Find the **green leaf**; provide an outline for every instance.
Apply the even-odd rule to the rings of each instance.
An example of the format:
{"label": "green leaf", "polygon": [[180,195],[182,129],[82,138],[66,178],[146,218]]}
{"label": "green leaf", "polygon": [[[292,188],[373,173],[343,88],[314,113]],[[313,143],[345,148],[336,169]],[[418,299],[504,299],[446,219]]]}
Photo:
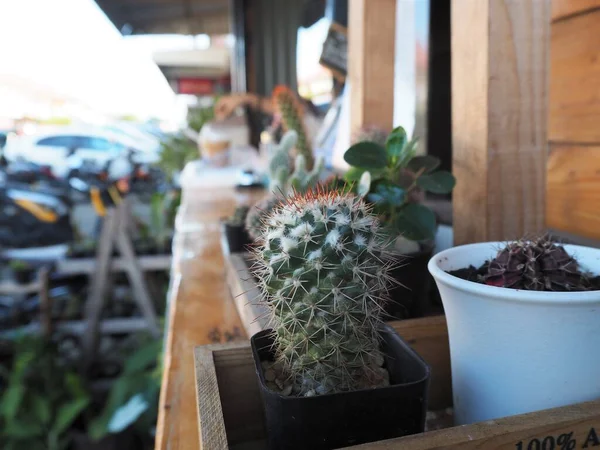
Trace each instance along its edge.
{"label": "green leaf", "polygon": [[44,425],[49,424],[51,419],[51,406],[49,398],[46,396],[40,395],[36,393],[32,393],[31,401],[32,401],[35,414],[38,420]]}
{"label": "green leaf", "polygon": [[3,394],[1,398],[0,407],[0,414],[8,421],[15,417],[20,407],[25,393],[25,389],[23,385],[10,385]]}
{"label": "green leaf", "polygon": [[352,166],[367,169],[381,169],[387,167],[387,158],[386,149],[378,144],[370,142],[360,142],[350,147],[344,154],[344,160]]}
{"label": "green leaf", "polygon": [[422,156],[416,156],[409,161],[407,168],[413,172],[416,173],[422,170],[422,173],[425,174],[429,173],[435,170],[440,164],[440,160],[436,157],[429,155],[424,155]]}
{"label": "green leaf", "polygon": [[7,424],[3,425],[3,435],[11,438],[22,439],[31,439],[42,435],[43,429],[40,424],[34,423],[28,420],[29,421],[9,421]]}
{"label": "green leaf", "polygon": [[396,226],[400,234],[406,238],[411,240],[418,241],[432,239],[435,237],[436,220],[435,214],[428,208],[419,204],[408,204],[400,210],[396,218]]}
{"label": "green leaf", "polygon": [[54,436],[58,437],[66,431],[86,408],[90,404],[90,399],[87,397],[83,397],[61,406],[58,410],[51,432]]}
{"label": "green leaf", "polygon": [[344,175],[344,180],[348,182],[354,182],[359,181],[366,169],[361,168],[357,167],[350,167],[346,173]]}
{"label": "green leaf", "polygon": [[126,362],[123,369],[123,373],[129,375],[137,372],[141,372],[156,364],[159,355],[162,347],[162,342],[159,338],[148,343],[144,346],[138,349]]}
{"label": "green leaf", "polygon": [[424,175],[417,179],[417,186],[429,192],[439,194],[446,194],[451,192],[455,185],[455,178],[450,172],[443,171],[433,173]]}
{"label": "green leaf", "polygon": [[402,153],[407,142],[407,136],[406,132],[403,127],[396,127],[390,134],[387,139],[386,144],[386,148],[387,152],[390,162],[395,163]]}

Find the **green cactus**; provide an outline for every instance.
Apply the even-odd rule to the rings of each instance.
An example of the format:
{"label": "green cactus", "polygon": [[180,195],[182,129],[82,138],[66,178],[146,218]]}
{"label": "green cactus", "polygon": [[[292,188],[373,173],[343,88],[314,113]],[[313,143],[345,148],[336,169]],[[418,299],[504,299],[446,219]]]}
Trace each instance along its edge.
{"label": "green cactus", "polygon": [[287,185],[290,175],[290,152],[296,144],[298,135],[295,131],[291,130],[286,133],[278,144],[274,143],[269,144],[268,149],[269,160],[268,169],[269,180],[270,180],[269,190],[274,193],[284,192],[287,191]]}
{"label": "green cactus", "polygon": [[268,217],[254,253],[256,274],[263,292],[263,300],[270,310],[274,332],[277,360],[273,367],[281,367],[292,395],[311,396],[389,385],[388,372],[382,368],[383,361],[378,335],[390,280],[389,271],[394,264],[387,251],[389,243],[377,218],[360,197],[320,189],[302,194],[296,194],[280,204]]}
{"label": "green cactus", "polygon": [[273,92],[273,96],[274,102],[279,113],[285,130],[295,130],[298,136],[296,145],[297,155],[304,155],[308,169],[311,170],[314,165],[314,160],[311,145],[307,135],[299,105],[295,95],[287,86],[277,86]]}
{"label": "green cactus", "polygon": [[280,200],[277,196],[272,195],[264,198],[252,207],[247,213],[245,221],[245,227],[248,234],[252,240],[257,240],[261,234],[261,230],[263,226],[264,220],[272,211],[276,207]]}

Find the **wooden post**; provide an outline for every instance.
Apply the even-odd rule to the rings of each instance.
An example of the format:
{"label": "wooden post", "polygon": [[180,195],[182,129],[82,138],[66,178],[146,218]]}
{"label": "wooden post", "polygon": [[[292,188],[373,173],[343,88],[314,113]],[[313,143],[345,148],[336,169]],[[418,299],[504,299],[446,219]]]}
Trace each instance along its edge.
{"label": "wooden post", "polygon": [[452,0],[452,108],[453,130],[453,171],[458,181],[453,196],[454,241],[456,245],[472,242],[517,238],[525,234],[544,231],[545,179],[547,148],[547,104],[551,0],[524,1],[520,0]]}
{"label": "wooden post", "polygon": [[350,133],[354,132],[364,125],[374,125],[391,130],[393,125],[394,103],[394,56],[396,0],[350,0],[349,4],[348,47],[349,54],[348,63],[348,79],[350,83]]}

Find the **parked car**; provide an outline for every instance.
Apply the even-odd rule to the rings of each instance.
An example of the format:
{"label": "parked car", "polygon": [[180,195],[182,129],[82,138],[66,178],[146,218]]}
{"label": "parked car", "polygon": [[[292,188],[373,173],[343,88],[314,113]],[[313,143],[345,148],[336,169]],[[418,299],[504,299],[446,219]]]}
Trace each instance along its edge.
{"label": "parked car", "polygon": [[6,157],[10,161],[21,159],[45,166],[51,167],[53,173],[59,177],[67,177],[71,171],[76,170],[85,165],[93,165],[99,168],[103,167],[109,162],[128,150],[133,151],[133,160],[140,163],[153,163],[159,161],[159,152],[147,148],[143,150],[133,147],[130,141],[125,142],[113,133],[99,128],[74,128],[62,127],[50,131],[16,137],[8,142],[4,152]]}

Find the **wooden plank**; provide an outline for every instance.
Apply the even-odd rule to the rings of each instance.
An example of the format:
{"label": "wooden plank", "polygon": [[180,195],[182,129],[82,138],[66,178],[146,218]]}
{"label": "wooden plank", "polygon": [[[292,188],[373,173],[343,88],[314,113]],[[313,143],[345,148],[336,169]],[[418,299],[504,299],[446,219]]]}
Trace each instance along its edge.
{"label": "wooden plank", "polygon": [[424,318],[390,322],[389,323],[431,367],[431,379],[429,389],[429,410],[441,410],[452,406],[453,402],[452,395],[450,356],[447,327],[445,316],[434,316]]}
{"label": "wooden plank", "polygon": [[552,21],[564,20],[572,16],[577,15],[584,14],[596,9],[600,8],[600,0],[552,0]]}
{"label": "wooden plank", "polygon": [[[97,267],[95,258],[69,258],[71,259],[58,260],[56,272],[64,275],[71,274],[87,274],[94,273]],[[171,263],[171,255],[145,255],[136,257],[143,271],[148,271],[169,270]],[[112,259],[110,264],[110,268],[113,272],[120,271],[125,271],[127,268],[127,262],[121,257],[117,257]]]}
{"label": "wooden plank", "polygon": [[396,0],[354,0],[349,3],[348,49],[349,57],[348,79],[350,84],[350,119],[351,133],[365,125],[376,125],[390,130],[393,125],[394,60]]}
{"label": "wooden plank", "polygon": [[[473,450],[477,449],[494,450],[515,450],[550,448],[565,449],[596,447],[600,441],[598,437],[600,422],[600,400],[570,406],[488,421],[472,425],[460,426],[432,432],[351,447],[355,449],[382,450],[425,450],[440,449]],[[545,439],[547,444],[541,446]]]}
{"label": "wooden plank", "polygon": [[453,170],[458,182],[453,194],[454,244],[514,238],[544,230],[544,214],[545,164],[547,149],[547,82],[548,50],[550,38],[550,1],[492,0],[453,0],[452,5],[452,62]]}
{"label": "wooden plank", "polygon": [[234,304],[230,298],[224,274],[224,261],[219,242],[220,236],[219,220],[233,213],[239,200],[252,205],[264,192],[251,192],[243,197],[231,186],[184,188],[182,205],[177,221],[179,227],[175,240],[172,276],[174,281],[169,300],[168,332],[165,345],[163,378],[160,398],[155,449],[160,450],[198,450],[199,443],[196,405],[194,401],[196,386],[194,374],[194,346],[245,339],[245,334]]}
{"label": "wooden plank", "polygon": [[547,184],[547,224],[550,228],[594,239],[600,239],[600,146],[553,145],[548,161]]}
{"label": "wooden plank", "polygon": [[266,307],[258,303],[261,297],[261,293],[252,275],[249,270],[246,260],[247,254],[234,253],[226,256],[225,261],[226,277],[230,292],[233,299],[247,335],[251,336],[260,331],[268,327],[268,311]]}
{"label": "wooden plank", "polygon": [[550,92],[549,137],[552,142],[579,143],[600,143],[600,84],[600,9],[552,24]]}

